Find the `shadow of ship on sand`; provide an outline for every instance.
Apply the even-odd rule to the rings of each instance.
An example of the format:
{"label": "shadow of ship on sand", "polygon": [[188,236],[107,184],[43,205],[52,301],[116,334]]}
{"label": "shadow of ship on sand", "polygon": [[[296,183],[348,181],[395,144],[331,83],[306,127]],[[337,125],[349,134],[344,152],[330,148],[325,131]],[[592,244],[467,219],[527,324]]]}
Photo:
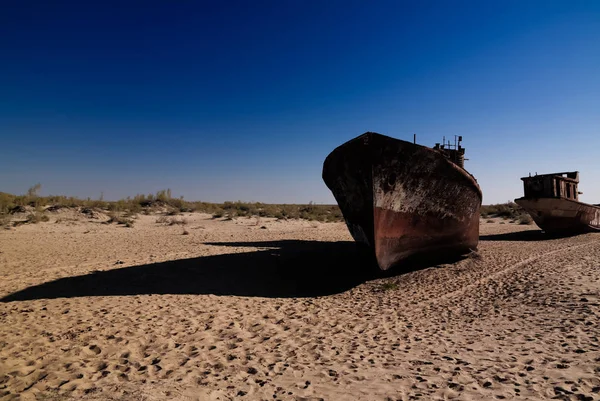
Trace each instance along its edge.
{"label": "shadow of ship on sand", "polygon": [[[361,249],[355,242],[334,242],[283,240],[270,242],[206,243],[217,246],[269,248],[264,250],[208,256],[149,264],[96,272],[84,275],[63,278],[27,288],[2,298],[0,302],[94,296],[114,296],[156,294],[202,294],[268,297],[309,297],[330,295],[343,292],[372,279],[391,276],[436,265],[443,260],[417,258],[404,264],[401,269],[393,269],[385,273],[380,272],[371,253]],[[457,257],[449,259],[445,257],[443,263],[449,263],[462,259]]]}
{"label": "shadow of ship on sand", "polygon": [[546,233],[541,230],[524,230],[526,231],[521,231],[498,234],[482,235],[479,237],[480,241],[543,241],[566,238],[573,237],[586,234],[565,232],[561,233]]}

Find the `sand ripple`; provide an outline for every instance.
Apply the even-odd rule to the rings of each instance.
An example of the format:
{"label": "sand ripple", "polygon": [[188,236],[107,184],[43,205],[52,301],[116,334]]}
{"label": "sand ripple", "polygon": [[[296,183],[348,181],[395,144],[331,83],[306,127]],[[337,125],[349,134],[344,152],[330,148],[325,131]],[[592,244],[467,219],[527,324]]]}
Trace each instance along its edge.
{"label": "sand ripple", "polygon": [[[217,221],[198,215],[189,216],[188,235],[182,236],[179,227],[157,226],[151,216],[143,216],[131,230],[84,222],[70,227],[49,223],[0,232],[0,295],[5,297],[0,306],[0,400],[70,399],[148,400],[169,399],[200,400],[279,400],[538,399],[600,400],[600,242],[595,234],[543,241],[528,227],[483,223],[480,253],[453,264],[441,265],[382,279],[360,271],[366,262],[355,253],[344,225],[262,220],[263,230],[251,220]],[[328,268],[339,277],[327,278]]]}

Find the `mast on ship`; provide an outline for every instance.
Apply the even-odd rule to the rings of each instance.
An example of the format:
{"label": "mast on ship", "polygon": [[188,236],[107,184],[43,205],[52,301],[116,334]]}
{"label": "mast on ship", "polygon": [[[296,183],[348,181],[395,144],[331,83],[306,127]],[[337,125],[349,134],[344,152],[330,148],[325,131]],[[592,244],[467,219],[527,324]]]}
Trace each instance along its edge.
{"label": "mast on ship", "polygon": [[465,149],[461,145],[462,140],[463,140],[462,136],[454,135],[455,139],[454,144],[451,144],[450,140],[446,141],[445,137],[444,135],[442,144],[436,143],[433,149],[440,151],[443,154],[451,161],[455,164],[464,169],[465,153]]}

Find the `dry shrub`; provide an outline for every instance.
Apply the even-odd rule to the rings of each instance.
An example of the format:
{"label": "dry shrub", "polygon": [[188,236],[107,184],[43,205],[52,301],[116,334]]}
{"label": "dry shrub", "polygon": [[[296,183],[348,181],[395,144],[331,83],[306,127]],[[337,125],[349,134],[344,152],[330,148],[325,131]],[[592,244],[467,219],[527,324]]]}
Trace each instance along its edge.
{"label": "dry shrub", "polygon": [[49,221],[49,217],[46,215],[42,213],[38,212],[34,213],[30,213],[27,217],[27,223],[35,224],[41,222],[45,222]]}
{"label": "dry shrub", "polygon": [[534,222],[532,218],[529,214],[523,214],[519,219],[519,224],[526,225],[530,225],[534,223]]}
{"label": "dry shrub", "polygon": [[513,202],[507,202],[502,204],[482,205],[480,211],[481,216],[485,218],[490,217],[501,217],[506,219],[510,218],[515,219],[519,217],[523,212],[523,210],[520,206]]}
{"label": "dry shrub", "polygon": [[158,224],[163,224],[168,225],[170,221],[170,218],[164,215],[161,215],[154,221]]}
{"label": "dry shrub", "polygon": [[188,223],[187,219],[183,218],[177,219],[179,218],[162,215],[157,218],[155,222],[158,224],[169,225],[169,226],[176,225],[185,225]]}
{"label": "dry shrub", "polygon": [[109,219],[106,223],[108,224],[115,223],[119,225],[123,225],[130,228],[133,227],[133,220],[117,212],[113,212],[109,213]]}
{"label": "dry shrub", "polygon": [[[339,222],[344,220],[338,205],[318,205],[311,202],[307,204],[268,204],[257,202],[235,202],[213,203],[197,201],[185,201],[183,197],[173,198],[169,189],[159,191],[154,194],[141,194],[116,201],[105,201],[102,194],[98,200],[88,198],[84,200],[73,197],[61,196],[38,196],[41,185],[32,186],[26,195],[14,195],[0,192],[0,215],[7,214],[16,207],[23,208],[35,207],[36,208],[48,205],[57,210],[63,207],[93,208],[99,212],[109,211],[114,213],[118,213],[122,216],[113,216],[111,222],[121,222],[128,212],[132,217],[140,212],[147,215],[166,209],[166,214],[174,216],[184,212],[200,212],[212,214],[214,218],[228,217],[231,219],[241,217],[274,217],[278,219],[299,219],[314,220],[324,222]],[[156,222],[160,224],[170,224],[167,222]]]}
{"label": "dry shrub", "polygon": [[185,225],[188,223],[187,219],[184,218],[178,219],[174,217],[171,217],[169,223],[167,224],[172,225]]}
{"label": "dry shrub", "polygon": [[7,215],[0,215],[0,227],[7,227],[10,225],[11,221],[11,217]]}

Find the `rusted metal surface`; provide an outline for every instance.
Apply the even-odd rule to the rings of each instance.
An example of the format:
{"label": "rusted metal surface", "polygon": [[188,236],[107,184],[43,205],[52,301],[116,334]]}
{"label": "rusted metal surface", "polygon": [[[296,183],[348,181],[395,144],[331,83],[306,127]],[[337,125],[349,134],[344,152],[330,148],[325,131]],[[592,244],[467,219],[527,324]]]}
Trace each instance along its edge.
{"label": "rusted metal surface", "polygon": [[550,233],[573,233],[595,231],[600,230],[600,206],[580,202],[578,196],[579,172],[571,172],[544,174],[521,178],[524,184],[524,197],[515,199],[515,202],[528,212],[539,227],[543,230]]}
{"label": "rusted metal surface", "polygon": [[354,239],[369,246],[373,249],[380,268],[386,270],[409,257],[432,252],[441,254],[454,255],[468,252],[477,248],[479,233],[479,214],[482,197],[481,191],[474,178],[462,168],[449,160],[448,153],[375,133],[365,133],[335,149],[325,160],[323,168],[323,179],[334,195]]}

